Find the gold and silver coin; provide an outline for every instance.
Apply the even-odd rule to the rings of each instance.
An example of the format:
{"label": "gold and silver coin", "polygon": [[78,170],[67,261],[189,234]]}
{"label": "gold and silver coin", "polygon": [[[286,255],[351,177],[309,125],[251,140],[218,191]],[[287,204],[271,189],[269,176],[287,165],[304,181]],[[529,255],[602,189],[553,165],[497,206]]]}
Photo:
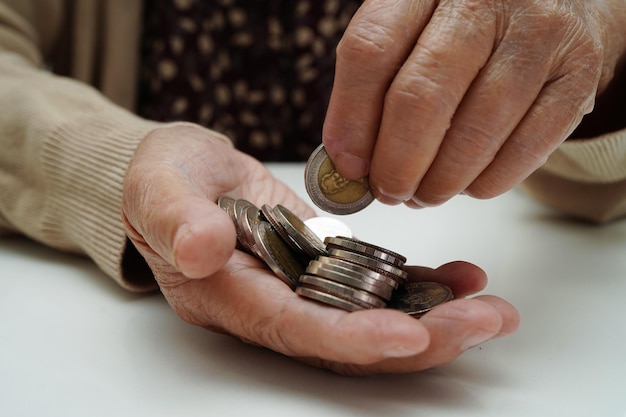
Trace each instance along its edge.
{"label": "gold and silver coin", "polygon": [[393,308],[418,318],[434,307],[453,298],[452,291],[446,285],[433,282],[406,283],[408,274],[404,267],[407,258],[391,250],[348,236],[328,236],[323,240],[314,232],[308,228],[305,222],[284,206],[278,205],[274,207],[265,204],[260,208],[245,199],[234,199],[223,195],[218,201],[218,205],[229,214],[237,230],[238,248],[260,259],[280,279],[300,296],[309,300],[348,311],[378,308]]}
{"label": "gold and silver coin", "polygon": [[357,212],[368,206],[374,199],[367,177],[354,180],[347,179],[338,173],[322,144],[310,155],[305,168],[305,187],[310,198],[316,206],[329,213],[343,215]]}

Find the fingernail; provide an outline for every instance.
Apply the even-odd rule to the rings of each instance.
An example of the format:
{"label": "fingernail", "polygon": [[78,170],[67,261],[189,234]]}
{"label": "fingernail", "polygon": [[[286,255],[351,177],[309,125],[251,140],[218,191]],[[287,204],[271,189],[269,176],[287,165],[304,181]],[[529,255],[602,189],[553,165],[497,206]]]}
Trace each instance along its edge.
{"label": "fingernail", "polygon": [[424,207],[416,203],[416,202],[412,200],[409,200],[403,203],[409,208],[414,209],[423,209]]}
{"label": "fingernail", "polygon": [[350,179],[357,179],[362,177],[366,175],[368,171],[369,167],[369,162],[364,159],[349,153],[341,152],[336,155],[335,160],[336,165],[340,165],[342,167],[341,174],[346,177]]}
{"label": "fingernail", "polygon": [[461,345],[461,349],[465,351],[482,343],[490,339],[494,336],[494,332],[489,332],[482,330],[478,330],[472,334],[463,341]]}
{"label": "fingernail", "polygon": [[379,190],[374,192],[376,199],[385,204],[390,205],[397,205],[402,204],[410,200],[410,196],[404,196],[394,195],[391,193],[387,193],[383,190]]}
{"label": "fingernail", "polygon": [[391,197],[381,194],[375,194],[376,199],[382,203],[386,205],[394,206],[399,205],[403,203],[403,201],[396,199],[398,198]]}
{"label": "fingernail", "polygon": [[399,345],[388,349],[383,352],[383,356],[386,358],[401,358],[413,356],[421,353],[424,349],[415,349],[408,346],[403,345]]}
{"label": "fingernail", "polygon": [[416,196],[413,196],[411,199],[412,202],[419,206],[423,208],[430,207],[436,207],[442,205],[440,204],[435,204],[427,203],[421,200]]}
{"label": "fingernail", "polygon": [[174,236],[172,247],[172,259],[171,261],[173,266],[180,271],[180,267],[179,262],[181,241],[184,239],[188,231],[189,226],[186,223],[179,226]]}

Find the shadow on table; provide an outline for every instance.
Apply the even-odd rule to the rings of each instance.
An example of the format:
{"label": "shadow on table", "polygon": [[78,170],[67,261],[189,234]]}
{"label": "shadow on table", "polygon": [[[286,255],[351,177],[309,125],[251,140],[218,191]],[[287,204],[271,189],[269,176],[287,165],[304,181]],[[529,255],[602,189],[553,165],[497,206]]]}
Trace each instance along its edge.
{"label": "shadow on table", "polygon": [[[363,377],[347,377],[336,375],[328,371],[310,367],[271,351],[248,345],[227,336],[219,335],[187,325],[171,315],[162,328],[143,329],[144,337],[153,337],[152,344],[160,346],[160,353],[168,356],[167,361],[159,361],[165,368],[162,373],[178,378],[201,391],[211,392],[216,380],[227,389],[234,391],[240,390],[244,398],[247,392],[267,391],[268,397],[276,396],[304,404],[314,402],[316,409],[326,403],[334,410],[333,415],[340,414],[336,409],[345,409],[345,415],[374,416],[401,415],[400,410],[439,408],[465,410],[480,410],[483,406],[468,387],[487,389],[498,389],[516,384],[511,377],[500,372],[495,367],[460,359],[449,365],[417,373],[396,375],[383,375]],[[250,403],[232,404],[233,409],[250,409]],[[156,362],[154,358],[147,358],[152,365]],[[276,403],[277,412],[282,404]]]}
{"label": "shadow on table", "polygon": [[[125,328],[126,339],[112,343],[125,343],[131,346],[142,346],[143,351],[132,359],[138,371],[151,368],[151,373],[167,375],[167,385],[180,383],[198,389],[200,397],[219,381],[219,385],[234,391],[265,391],[271,396],[286,396],[292,401],[326,403],[334,409],[342,409],[348,414],[368,416],[394,415],[402,409],[417,407],[421,409],[440,408],[466,410],[481,409],[481,404],[467,386],[498,387],[514,384],[512,380],[492,367],[484,367],[477,363],[460,360],[446,366],[413,374],[360,377],[345,377],[307,366],[268,350],[247,345],[237,340],[186,324],[175,315],[160,295],[148,296],[133,294],[121,289],[86,258],[56,251],[21,237],[5,237],[0,240],[0,249],[16,256],[34,257],[45,268],[53,268],[57,265],[71,265],[81,271],[76,279],[93,278],[89,282],[125,302],[137,302],[133,321],[119,324]],[[160,388],[163,381],[143,381],[142,389],[149,393]],[[250,403],[232,404],[233,409],[250,410]]]}

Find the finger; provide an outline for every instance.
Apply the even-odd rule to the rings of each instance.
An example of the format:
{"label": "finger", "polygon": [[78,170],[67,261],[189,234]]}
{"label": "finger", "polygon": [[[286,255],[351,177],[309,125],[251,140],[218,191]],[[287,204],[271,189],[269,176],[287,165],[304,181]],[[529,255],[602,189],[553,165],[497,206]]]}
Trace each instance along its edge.
{"label": "finger", "polygon": [[[379,309],[359,311],[351,313],[300,297],[268,271],[257,263],[251,264],[245,255],[236,252],[224,269],[209,280],[191,281],[185,291],[195,294],[200,307],[196,308],[195,324],[224,328],[243,339],[287,355],[297,357],[320,357],[330,361],[364,364],[377,362],[387,357],[413,356],[427,348],[430,337],[421,323],[400,311]],[[233,314],[233,306],[237,306],[237,314]]]}
{"label": "finger", "polygon": [[461,298],[484,289],[487,283],[487,277],[484,271],[477,266],[467,262],[458,261],[445,264],[436,269],[418,266],[406,266],[405,268],[409,274],[409,280],[414,281],[435,281],[445,284],[451,288],[456,298]]}
{"label": "finger", "polygon": [[475,300],[481,300],[486,302],[493,306],[500,314],[503,318],[501,327],[499,331],[495,336],[500,337],[515,333],[519,327],[520,323],[520,316],[518,310],[511,304],[501,298],[491,295],[482,295],[472,298]]}
{"label": "finger", "polygon": [[[418,320],[427,328],[430,338],[430,343],[426,350],[412,357],[392,358],[368,365],[357,365],[349,363],[343,363],[318,361],[316,365],[326,367],[341,374],[358,375],[363,375],[385,373],[401,373],[414,372],[446,364],[454,360],[466,350],[492,338],[513,332],[519,325],[519,316],[514,307],[499,298],[491,296],[485,296],[481,298],[457,300],[446,303],[434,309]],[[310,358],[308,363],[316,364]]]}
{"label": "finger", "polygon": [[548,56],[556,45],[546,45],[545,39],[552,38],[541,31],[546,27],[529,28],[525,27],[534,37],[527,33],[522,35],[514,28],[510,30],[494,52],[489,61],[474,81],[458,109],[432,164],[422,179],[412,200],[420,206],[439,205],[466,189],[472,182],[493,160],[497,152],[530,108],[540,92],[543,84],[549,75],[552,56]]}
{"label": "finger", "polygon": [[584,113],[590,111],[600,73],[601,58],[596,44],[584,31],[569,30],[581,22],[572,22],[568,14],[558,17],[548,13],[534,13],[531,18],[511,18],[507,25],[507,32],[486,67],[477,78],[460,107],[432,165],[420,184],[414,199],[421,206],[440,204],[467,188],[496,157],[499,150],[523,119],[533,137],[518,134],[512,138],[530,153],[519,152],[503,161],[506,172],[498,172],[504,184],[487,195],[494,196],[515,185],[539,165],[552,150],[557,147],[578,123]]}
{"label": "finger", "polygon": [[135,222],[139,227],[141,237],[150,248],[188,278],[201,278],[210,275],[221,268],[231,255],[235,247],[236,235],[232,221],[219,207],[202,196],[174,194],[149,205],[150,213],[137,213],[144,219]]}
{"label": "finger", "polygon": [[433,161],[454,114],[468,88],[488,59],[494,46],[496,21],[493,10],[484,6],[470,9],[468,3],[449,0],[440,3],[408,59],[395,78],[386,95],[380,130],[376,143],[370,169],[370,180],[375,196],[383,202],[400,202],[408,200],[414,195],[419,183]]}
{"label": "finger", "polygon": [[598,75],[590,74],[585,75],[577,71],[563,76],[545,86],[536,101],[515,130],[499,151],[494,160],[466,189],[465,193],[477,198],[490,198],[503,193],[520,183],[535,170],[545,163],[548,157],[571,133],[593,106]]}
{"label": "finger", "polygon": [[420,319],[428,330],[431,337],[431,342],[428,349],[417,359],[420,366],[428,368],[445,364],[450,362],[460,355],[463,351],[480,344],[500,334],[504,330],[515,329],[519,320],[519,316],[513,306],[495,297],[486,297],[482,298],[455,300],[444,304],[432,310]]}
{"label": "finger", "polygon": [[336,68],[334,82],[323,130],[323,141],[330,157],[340,174],[348,178],[358,178],[367,174],[371,157],[378,132],[386,90],[413,47],[417,38],[429,19],[434,1],[420,2],[419,6],[414,1],[379,0],[365,2],[356,13],[346,30],[337,48]]}
{"label": "finger", "polygon": [[220,269],[232,254],[236,241],[236,234],[231,220],[224,211],[194,188],[173,169],[162,165],[155,167],[138,165],[128,172],[125,183],[125,199],[123,213],[126,222],[130,230],[128,235],[138,248],[148,255],[152,252],[168,262],[189,278],[198,278],[207,276]]}

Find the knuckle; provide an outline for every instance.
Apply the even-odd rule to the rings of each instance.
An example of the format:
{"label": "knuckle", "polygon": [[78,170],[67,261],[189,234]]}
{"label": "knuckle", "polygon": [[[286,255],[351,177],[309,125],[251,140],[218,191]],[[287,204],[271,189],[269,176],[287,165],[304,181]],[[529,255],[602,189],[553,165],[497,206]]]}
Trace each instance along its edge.
{"label": "knuckle", "polygon": [[500,145],[503,140],[504,132],[497,132],[497,127],[486,123],[479,123],[484,119],[476,118],[456,128],[453,137],[446,141],[450,148],[448,157],[454,166],[458,166],[463,169],[472,168],[483,166],[492,160]]}
{"label": "knuckle", "polygon": [[372,59],[385,54],[389,46],[394,43],[394,39],[391,33],[384,27],[370,22],[364,21],[359,23],[356,27],[348,29],[343,36],[337,46],[336,53],[338,61],[355,62],[367,61],[371,63]]}
{"label": "knuckle", "polygon": [[385,95],[384,104],[385,108],[396,109],[402,109],[402,112],[412,117],[418,117],[423,114],[430,115],[452,114],[456,106],[453,94],[453,88],[445,88],[444,85],[436,80],[432,74],[437,73],[434,71],[429,71],[428,67],[424,67],[422,71],[412,71],[396,78]]}
{"label": "knuckle", "polygon": [[374,189],[385,197],[390,197],[404,201],[409,200],[414,194],[416,188],[413,184],[413,178],[403,178],[399,176],[397,171],[396,171],[390,167],[388,168],[384,168],[377,172],[376,172]]}

